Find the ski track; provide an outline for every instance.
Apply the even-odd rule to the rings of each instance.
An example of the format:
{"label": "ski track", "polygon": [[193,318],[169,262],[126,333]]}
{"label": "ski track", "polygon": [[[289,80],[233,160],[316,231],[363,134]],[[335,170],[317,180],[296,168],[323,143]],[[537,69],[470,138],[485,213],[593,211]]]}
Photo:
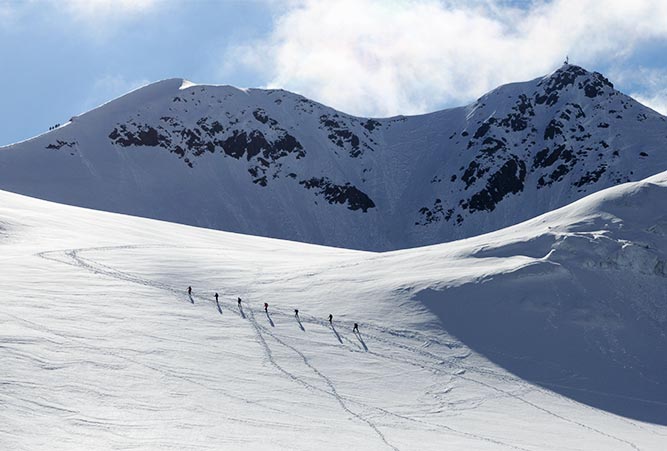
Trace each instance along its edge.
{"label": "ski track", "polygon": [[[398,451],[396,447],[390,444],[377,426],[368,419],[353,411],[346,404],[347,400],[339,395],[332,381],[324,375],[310,363],[306,356],[295,348],[287,344],[265,328],[257,323],[252,310],[248,309],[248,315],[269,361],[278,371],[294,381],[312,390],[323,392],[334,397],[344,410],[370,427],[387,446]],[[85,269],[96,274],[100,274],[150,287],[166,290],[176,294],[181,294],[182,290],[163,284],[143,279],[99,263],[91,263],[78,254],[84,251],[104,251],[118,249],[129,249],[143,247],[130,245],[126,246],[80,249],[60,251],[44,252],[36,254],[45,259],[67,264]],[[266,333],[279,343],[297,353],[308,367],[327,383],[331,391],[323,390],[299,378],[285,369],[276,362],[269,346],[261,332]],[[446,426],[436,425],[412,418],[396,414],[385,409],[366,405],[357,401],[351,401],[365,408],[378,410],[385,414],[431,427],[435,427],[468,437],[516,449],[526,450],[525,449],[483,436],[462,431]],[[309,320],[304,316],[304,322],[325,326],[325,321],[315,320]],[[64,253],[70,260],[65,260],[53,257],[53,253]],[[222,303],[223,308],[241,317],[241,313]],[[342,337],[352,345],[358,347],[360,346],[346,337]],[[161,371],[155,368],[148,367],[156,371]],[[192,381],[186,377],[185,380]],[[205,299],[208,303],[211,300]]]}
{"label": "ski track", "polygon": [[[293,351],[300,356],[306,365],[329,385],[331,392],[326,391],[300,380],[298,381],[312,389],[334,395],[345,411],[350,413],[355,416],[360,417],[344,405],[344,402],[350,402],[358,405],[364,408],[376,410],[384,414],[398,418],[405,421],[413,422],[433,428],[444,430],[466,437],[495,444],[514,449],[529,451],[528,449],[505,443],[501,441],[475,434],[463,431],[443,425],[431,423],[402,415],[396,413],[380,407],[367,405],[358,401],[351,400],[339,395],[332,381],[318,370],[303,353],[294,347],[286,343],[271,332],[265,327],[258,324],[254,319],[254,314],[252,314],[253,321],[257,327],[269,335],[276,341],[283,346]],[[370,424],[367,418],[359,418],[363,421],[368,423],[380,435],[380,431],[374,426]],[[316,320],[315,322],[326,327],[326,322]],[[352,340],[345,338],[352,346],[357,346]],[[384,357],[376,353],[371,352],[371,355]],[[390,357],[385,357],[387,360],[397,360]],[[410,362],[405,359],[398,359],[406,363]],[[391,447],[396,448],[388,444],[385,439],[381,436],[383,440]],[[424,369],[426,367],[419,365],[420,369]],[[266,343],[262,336],[261,340]],[[285,370],[281,368],[279,369],[284,372]]]}
{"label": "ski track", "polygon": [[[372,421],[350,409],[337,391],[332,381],[313,366],[308,360],[303,353],[288,345],[257,323],[252,309],[248,309],[247,317],[255,330],[259,342],[262,347],[269,362],[280,372],[292,380],[310,389],[318,389],[299,378],[285,369],[277,363],[269,346],[262,333],[264,331],[282,345],[298,353],[308,367],[330,386],[331,392],[326,392],[334,397],[343,410],[370,427],[387,446],[395,451],[401,451],[389,442],[384,435]],[[73,266],[80,267],[92,272],[131,282],[180,294],[181,290],[159,283],[147,280],[112,268],[98,263],[90,263],[85,259],[79,256],[79,252],[87,250],[97,250],[130,249],[140,246],[124,246],[115,248],[108,248],[80,249],[64,251],[66,255],[74,261]],[[64,263],[73,264],[53,257],[47,252],[36,254],[44,258]],[[224,304],[225,309],[241,316],[239,312]],[[159,369],[148,366],[148,368],[159,371]],[[190,378],[182,378],[191,382]]]}
{"label": "ski track", "polygon": [[[369,427],[385,445],[396,451],[401,451],[389,442],[375,423],[350,408],[347,403],[354,403],[363,408],[372,409],[403,420],[441,429],[470,438],[520,450],[528,450],[524,448],[479,435],[401,415],[383,408],[347,399],[339,394],[332,380],[315,367],[305,354],[287,343],[256,321],[253,310],[247,307],[247,317],[270,364],[286,377],[310,390],[324,393],[334,398],[341,409]],[[511,376],[506,376],[493,371],[461,365],[458,361],[471,355],[456,356],[446,359],[416,346],[411,346],[364,331],[363,337],[419,355],[427,361],[386,356],[372,351],[344,336],[338,336],[352,347],[354,352],[366,352],[375,357],[400,362],[439,374],[442,366],[483,375],[502,382],[512,383],[574,403],[568,398]],[[40,252],[34,255],[44,259],[84,269],[89,272],[181,295],[184,290],[166,284],[146,279],[82,257],[83,252],[157,248],[198,249],[194,247],[165,245],[129,245],[56,250]],[[518,395],[454,371],[451,375],[517,400],[559,420],[575,425],[626,445],[637,451],[641,451],[634,443],[554,412],[525,399]],[[313,385],[285,369],[276,360],[263,334],[270,336],[275,342],[297,354],[306,366],[328,386],[329,391]],[[423,343],[433,343],[452,349],[465,349],[464,345],[458,342],[445,341],[413,331],[391,329],[365,322],[363,327],[398,339],[419,340]],[[120,354],[108,353],[114,356],[159,372],[164,375],[195,383],[192,379],[158,369]],[[308,315],[301,315],[302,322],[329,328],[327,322]],[[268,408],[260,402],[228,394],[223,390],[215,389],[230,398]],[[242,318],[241,312],[223,303],[219,306]],[[273,308],[274,315],[283,317],[292,316]],[[194,295],[193,299],[215,304],[213,301]],[[621,418],[625,422],[641,429],[641,425],[627,419]],[[337,323],[351,327],[351,321],[337,321]],[[210,389],[205,383],[197,385]],[[69,341],[73,337],[61,336]],[[236,421],[244,421],[237,418],[229,419]],[[284,413],[278,409],[270,409]],[[16,317],[21,321],[30,322]]]}
{"label": "ski track", "polygon": [[[96,353],[114,357],[143,367],[159,373],[163,376],[174,379],[179,379],[204,388],[208,390],[222,394],[231,399],[253,405],[257,405],[270,410],[280,413],[288,414],[294,416],[294,414],[274,407],[268,406],[259,401],[253,401],[249,399],[232,394],[225,390],[218,387],[214,388],[206,384],[201,383],[189,377],[149,365],[141,361],[133,359],[125,355],[113,352],[101,347],[95,347],[83,344],[84,338],[68,335],[60,334],[50,329],[32,321],[6,313],[2,314],[29,326],[33,329],[58,336],[64,341],[57,345],[67,344],[68,347],[96,352]],[[78,413],[78,412],[66,410],[70,413]]]}
{"label": "ski track", "polygon": [[[517,400],[543,412],[560,420],[571,423],[606,437],[616,440],[629,446],[633,449],[639,451],[639,448],[633,443],[585,424],[558,414],[510,392],[455,372],[454,376],[472,383],[480,385],[503,394]],[[482,370],[462,365],[449,365],[468,371],[491,377],[504,382],[513,383],[524,386],[529,386],[525,382],[517,378],[502,376],[495,372]],[[419,348],[391,342],[381,337],[365,334],[367,337],[393,345],[443,363],[444,365],[448,362],[429,352]],[[530,384],[530,387],[537,391],[562,399],[573,402],[562,395],[552,393],[537,386]],[[632,422],[636,427],[640,427],[636,423]],[[377,330],[383,329],[375,326]]]}
{"label": "ski track", "polygon": [[[370,427],[387,446],[396,451],[400,450],[389,443],[385,436],[374,423],[367,418],[355,412],[349,408],[342,397],[338,393],[332,381],[313,366],[304,354],[281,340],[264,327],[259,325],[255,319],[253,309],[248,309],[249,313],[248,318],[255,330],[258,338],[264,349],[272,365],[296,382],[310,389],[314,389],[328,394],[334,397],[343,410]],[[278,364],[273,356],[271,349],[263,336],[263,332],[270,336],[280,344],[296,352],[302,359],[304,363],[308,367],[329,386],[330,391],[324,391],[304,381]]]}

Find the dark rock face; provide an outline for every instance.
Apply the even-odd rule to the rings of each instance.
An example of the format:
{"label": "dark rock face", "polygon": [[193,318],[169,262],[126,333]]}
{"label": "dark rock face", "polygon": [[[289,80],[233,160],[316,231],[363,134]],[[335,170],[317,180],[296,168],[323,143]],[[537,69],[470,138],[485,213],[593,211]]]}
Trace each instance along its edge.
{"label": "dark rock face", "polygon": [[595,170],[591,171],[587,171],[585,175],[583,175],[578,181],[574,182],[574,186],[581,187],[593,183],[597,182],[606,171],[607,169],[607,164],[602,164]]}
{"label": "dark rock face", "polygon": [[74,148],[78,142],[74,141],[70,141],[56,140],[56,144],[52,143],[47,145],[46,148],[49,149],[59,150],[63,147]]}
{"label": "dark rock face", "polygon": [[469,212],[482,211],[493,211],[498,203],[508,194],[515,194],[523,190],[526,173],[526,167],[524,162],[515,158],[505,162],[501,168],[490,176],[484,189],[475,194],[470,198],[469,207]]}
{"label": "dark rock face", "polygon": [[495,118],[491,118],[483,123],[477,130],[474,135],[472,139],[478,139],[483,137],[490,129],[491,125],[495,123],[496,122]]}
{"label": "dark rock face", "polygon": [[594,74],[594,78],[584,80],[580,86],[581,89],[583,87],[586,97],[593,98],[603,95],[605,91],[604,90],[605,86],[613,89],[613,84],[607,79],[599,73],[595,72]]}
{"label": "dark rock face", "polygon": [[381,129],[383,124],[379,121],[374,119],[361,120],[361,119],[335,114],[322,114],[319,119],[321,129],[325,130],[329,141],[340,149],[345,150],[350,157],[357,158],[363,155],[367,151],[374,151],[376,143],[373,137],[373,133]]}
{"label": "dark rock face", "polygon": [[460,178],[465,182],[465,189],[467,189],[474,183],[479,179],[483,177],[486,172],[490,169],[487,167],[482,167],[476,159],[470,162],[468,167]]}
{"label": "dark rock face", "polygon": [[[205,116],[192,123],[184,123],[179,114],[162,115],[158,124],[148,124],[139,120],[139,114],[113,127],[108,137],[114,145],[126,148],[139,147],[160,147],[176,155],[189,167],[196,165],[198,157],[206,153],[220,153],[225,157],[248,162],[247,171],[253,183],[266,188],[273,179],[282,178],[325,199],[328,203],[344,205],[351,210],[365,212],[376,206],[370,197],[351,183],[338,184],[325,177],[303,177],[294,172],[282,173],[283,162],[299,160],[306,157],[307,153],[300,141],[262,108],[255,108],[248,111],[230,111],[218,117]],[[337,147],[344,150],[351,158],[357,158],[368,150],[373,150],[369,144],[374,142],[371,133],[382,128],[382,123],[373,119],[362,120],[336,114],[320,116],[319,121],[329,140]],[[174,97],[171,103],[199,106],[204,98],[202,92],[191,91]],[[297,100],[295,108],[302,113],[311,114],[321,106],[314,102],[302,98]],[[175,107],[187,113],[186,105]],[[281,99],[274,99],[275,104],[283,103]]]}
{"label": "dark rock face", "polygon": [[348,182],[343,185],[336,184],[326,178],[312,178],[307,180],[303,180],[299,182],[303,186],[308,189],[315,190],[318,194],[322,196],[331,204],[346,204],[347,208],[354,211],[360,209],[365,213],[371,208],[375,208],[375,204],[370,197]]}
{"label": "dark rock face", "polygon": [[166,137],[159,135],[157,130],[151,126],[146,124],[140,125],[133,123],[132,124],[136,129],[133,131],[128,129],[128,125],[122,124],[116,128],[109,134],[109,138],[117,144],[124,147],[135,146],[155,146],[162,145],[166,139]]}
{"label": "dark rock face", "polygon": [[257,130],[247,133],[244,131],[234,130],[231,136],[221,142],[221,146],[225,154],[226,154],[233,158],[238,159],[243,158],[245,154],[248,161],[260,153],[263,149],[267,149],[271,146],[266,140],[263,134]]}
{"label": "dark rock face", "polygon": [[338,114],[332,115],[334,116],[324,115],[320,116],[320,122],[325,129],[329,132],[328,137],[331,142],[340,148],[347,149],[351,157],[358,157],[362,152],[359,136],[354,133],[338,121]]}
{"label": "dark rock face", "polygon": [[548,125],[545,130],[544,135],[544,140],[552,140],[555,136],[564,134],[562,133],[563,124],[554,118]]}
{"label": "dark rock face", "polygon": [[414,225],[426,225],[437,222],[444,218],[447,222],[450,220],[454,212],[453,208],[446,211],[445,212],[442,201],[439,197],[434,202],[433,208],[422,207],[419,211],[421,217],[421,221],[414,222]]}
{"label": "dark rock face", "polygon": [[380,127],[381,123],[379,121],[372,119],[368,119],[363,125],[363,127],[367,129],[370,132],[374,131],[375,129]]}
{"label": "dark rock face", "polygon": [[[488,103],[495,104],[491,93],[477,101],[472,107],[473,112],[468,117],[468,127],[459,134],[470,160],[449,176],[450,184],[461,188],[448,189],[463,197],[453,197],[442,192],[433,203],[418,209],[416,224],[426,225],[441,221],[453,221],[457,224],[464,224],[467,217],[474,212],[491,212],[509,195],[521,193],[526,188],[542,189],[558,183],[569,183],[572,190],[581,192],[585,187],[598,183],[606,176],[615,181],[625,180],[618,170],[612,170],[609,162],[619,157],[619,152],[606,140],[594,139],[593,135],[611,127],[609,120],[598,120],[591,124],[588,115],[596,115],[619,94],[608,80],[599,73],[590,73],[578,66],[567,65],[536,83],[535,91],[518,93],[514,98],[514,104],[506,108],[487,108]],[[609,109],[615,120],[623,119],[622,111]],[[578,103],[582,97],[595,100],[583,104]],[[442,177],[434,176],[433,180],[441,181]],[[629,106],[624,101],[623,110]],[[456,132],[449,139],[456,137]]]}
{"label": "dark rock face", "polygon": [[108,136],[113,143],[122,147],[142,146],[163,148],[179,156],[188,166],[193,167],[197,158],[205,153],[221,152],[225,155],[238,160],[242,158],[254,163],[247,171],[253,178],[253,182],[262,186],[267,186],[269,169],[279,173],[280,167],[279,160],[291,156],[297,159],[305,157],[305,150],[298,140],[281,127],[261,109],[253,111],[254,118],[276,137],[270,141],[261,130],[246,131],[238,126],[238,119],[228,120],[226,127],[218,120],[207,117],[203,117],[196,121],[196,125],[188,127],[175,117],[162,116],[157,127],[131,120],[114,128]]}
{"label": "dark rock face", "polygon": [[586,96],[590,98],[594,98],[604,94],[604,88],[607,87],[613,89],[613,84],[603,76],[596,72],[590,74],[582,68],[574,65],[569,65],[564,68],[560,69],[553,75],[538,85],[542,88],[542,91],[537,93],[534,98],[537,104],[545,104],[549,106],[555,105],[559,98],[561,91],[569,86],[573,86],[576,84],[578,88],[583,90]]}
{"label": "dark rock face", "polygon": [[553,148],[545,148],[539,151],[535,156],[533,163],[533,168],[546,168],[552,166],[558,161],[564,161],[568,163],[574,159],[572,152],[563,143]]}
{"label": "dark rock face", "polygon": [[263,109],[258,109],[254,111],[253,112],[253,116],[260,122],[264,124],[268,123],[269,118],[268,117]]}
{"label": "dark rock face", "polygon": [[534,98],[536,103],[540,105],[545,104],[548,106],[553,106],[559,99],[560,92],[567,87],[573,85],[579,76],[586,76],[587,72],[583,68],[576,66],[567,66],[564,70],[560,69],[550,77],[539,83],[538,87],[542,88],[541,92],[536,93]]}

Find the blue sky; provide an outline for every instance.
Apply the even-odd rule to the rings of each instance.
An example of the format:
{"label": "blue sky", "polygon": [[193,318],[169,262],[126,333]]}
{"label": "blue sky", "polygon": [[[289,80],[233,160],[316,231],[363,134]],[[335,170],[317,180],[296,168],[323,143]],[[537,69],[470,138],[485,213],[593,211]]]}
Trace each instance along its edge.
{"label": "blue sky", "polygon": [[435,0],[208,0],[37,0],[15,1],[0,0],[0,84],[4,91],[0,116],[0,145],[32,137],[69,118],[146,83],[172,77],[183,77],[199,83],[230,84],[245,87],[283,87],[354,114],[383,116],[402,113],[411,114],[467,103],[500,84],[534,78],[556,69],[566,54],[576,64],[605,73],[622,91],[667,114],[667,2],[661,0],[555,0],[551,1]]}

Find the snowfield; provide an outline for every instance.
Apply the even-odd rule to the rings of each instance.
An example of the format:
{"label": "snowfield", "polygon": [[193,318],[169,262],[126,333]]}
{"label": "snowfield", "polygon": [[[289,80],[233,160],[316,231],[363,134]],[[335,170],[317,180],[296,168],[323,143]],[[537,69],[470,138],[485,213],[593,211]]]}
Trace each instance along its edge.
{"label": "snowfield", "polygon": [[[517,226],[462,241],[386,253],[352,251],[229,233],[60,205],[0,191],[0,341],[2,361],[0,381],[0,450],[134,449],[425,450],[663,450],[667,440],[667,172],[647,180],[611,188]],[[360,335],[351,333],[354,322],[360,324]],[[328,313],[334,314],[333,328],[327,322]],[[212,298],[220,293],[219,308]]]}

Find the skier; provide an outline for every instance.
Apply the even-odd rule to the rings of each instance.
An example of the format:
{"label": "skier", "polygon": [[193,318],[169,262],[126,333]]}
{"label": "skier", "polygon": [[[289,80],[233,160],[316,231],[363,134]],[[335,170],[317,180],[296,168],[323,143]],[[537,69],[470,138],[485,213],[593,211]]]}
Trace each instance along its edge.
{"label": "skier", "polygon": [[354,323],[353,332],[359,333],[358,324],[356,323]]}
{"label": "skier", "polygon": [[294,309],[295,314],[295,318],[296,316],[298,319],[299,315],[299,311],[298,309]]}
{"label": "skier", "polygon": [[264,309],[267,314],[268,312],[268,303],[265,302],[264,305]]}
{"label": "skier", "polygon": [[331,314],[329,314],[328,319],[329,322],[332,326],[332,323],[333,315]]}
{"label": "skier", "polygon": [[217,292],[216,292],[214,296],[217,304],[218,300],[219,296]]}
{"label": "skier", "polygon": [[192,294],[192,290],[191,286],[188,286],[188,295],[191,295]]}
{"label": "skier", "polygon": [[240,297],[238,297],[237,301],[239,309],[241,307],[241,303],[242,301]]}

